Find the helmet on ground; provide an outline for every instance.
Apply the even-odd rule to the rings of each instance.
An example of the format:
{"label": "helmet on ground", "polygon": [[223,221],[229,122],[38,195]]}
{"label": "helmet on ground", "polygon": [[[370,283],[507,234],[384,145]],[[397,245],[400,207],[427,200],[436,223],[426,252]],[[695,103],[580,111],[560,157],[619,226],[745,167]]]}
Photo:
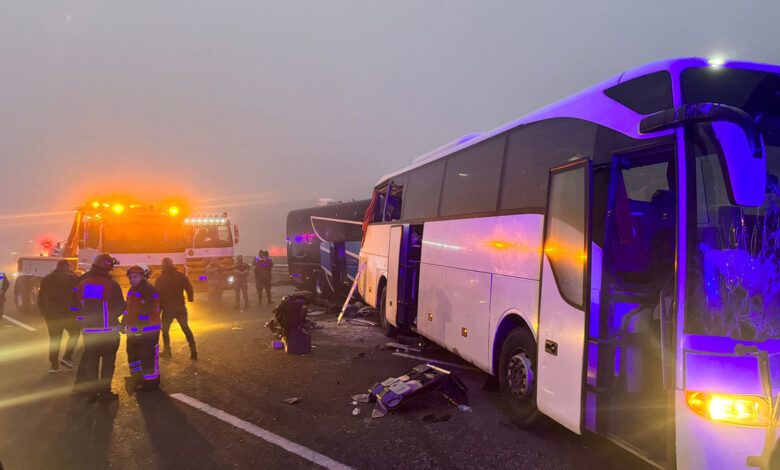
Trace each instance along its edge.
{"label": "helmet on ground", "polygon": [[127,276],[129,276],[132,272],[136,272],[142,275],[145,279],[149,278],[151,274],[151,270],[149,268],[146,264],[138,264],[130,267],[127,271]]}
{"label": "helmet on ground", "polygon": [[107,271],[112,270],[114,266],[119,264],[119,261],[114,258],[114,257],[107,253],[102,253],[95,257],[92,265],[95,267],[106,270]]}

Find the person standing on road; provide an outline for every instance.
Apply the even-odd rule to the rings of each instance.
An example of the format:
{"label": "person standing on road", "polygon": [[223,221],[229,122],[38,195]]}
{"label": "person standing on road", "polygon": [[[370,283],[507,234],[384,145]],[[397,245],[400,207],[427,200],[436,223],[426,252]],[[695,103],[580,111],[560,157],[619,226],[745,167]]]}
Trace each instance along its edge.
{"label": "person standing on road", "polygon": [[269,251],[260,250],[255,263],[254,274],[256,284],[256,288],[258,296],[258,304],[262,305],[263,290],[266,292],[267,301],[268,305],[272,304],[271,293],[271,287],[273,263],[269,256]]}
{"label": "person standing on road", "polygon": [[126,311],[122,321],[127,337],[126,349],[130,374],[125,380],[127,390],[131,394],[135,389],[146,390],[154,390],[158,388],[160,383],[158,357],[158,350],[161,322],[158,293],[148,281],[151,272],[146,265],[134,265],[127,270],[127,276],[130,282],[131,286],[127,293],[126,306]]}
{"label": "person standing on road", "polygon": [[212,305],[217,305],[220,303],[222,295],[223,287],[225,283],[225,277],[220,266],[218,261],[216,259],[207,260],[206,272],[209,295],[209,299]]}
{"label": "person standing on road", "polygon": [[115,365],[116,354],[120,341],[120,326],[119,319],[125,308],[125,302],[120,285],[110,277],[110,272],[118,262],[110,254],[104,253],[96,257],[90,270],[82,276],[77,290],[78,308],[78,319],[81,323],[84,340],[84,350],[78,369],[76,383],[76,391],[86,393],[89,403],[97,401],[108,402],[118,399],[118,395],[110,391]]}
{"label": "person standing on road", "polygon": [[161,357],[172,358],[170,346],[170,336],[169,331],[174,319],[177,320],[189,344],[192,360],[197,360],[197,351],[194,336],[188,324],[188,312],[185,304],[184,293],[186,293],[188,302],[193,302],[194,298],[193,287],[187,276],[176,269],[171,258],[163,258],[162,263],[162,273],[156,281],[154,286],[159,294],[159,299],[162,312],[162,334],[164,346]]}
{"label": "person standing on road", "polygon": [[245,310],[249,308],[248,288],[248,277],[250,269],[249,265],[243,261],[243,256],[238,254],[233,269],[235,286],[236,300],[236,309],[241,309],[241,294],[243,294],[244,306]]}
{"label": "person standing on road", "polygon": [[[62,370],[59,366],[61,364],[69,370],[75,367],[72,361],[74,351],[77,345],[81,330],[80,325],[74,313],[77,308],[77,295],[79,284],[79,278],[71,271],[68,260],[59,260],[55,270],[41,280],[38,298],[38,306],[46,322],[50,340],[49,349],[50,373],[56,373]],[[60,360],[59,356],[63,331],[68,331],[68,339],[64,355]]]}
{"label": "person standing on road", "polygon": [[2,320],[4,313],[4,307],[6,299],[6,293],[9,288],[10,284],[4,272],[0,272],[0,320]]}

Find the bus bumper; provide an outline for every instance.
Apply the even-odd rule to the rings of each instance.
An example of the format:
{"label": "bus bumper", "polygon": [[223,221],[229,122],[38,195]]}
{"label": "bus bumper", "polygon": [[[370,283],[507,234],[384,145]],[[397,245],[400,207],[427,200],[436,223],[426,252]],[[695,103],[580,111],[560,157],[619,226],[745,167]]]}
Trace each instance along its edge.
{"label": "bus bumper", "polygon": [[[763,427],[740,426],[715,422],[698,415],[690,409],[685,400],[685,392],[681,390],[675,390],[676,440],[677,466],[678,470],[719,469],[731,469],[735,470],[755,468],[747,465],[746,461],[749,456],[760,456],[763,450],[767,429]],[[774,441],[779,436],[775,432]]]}

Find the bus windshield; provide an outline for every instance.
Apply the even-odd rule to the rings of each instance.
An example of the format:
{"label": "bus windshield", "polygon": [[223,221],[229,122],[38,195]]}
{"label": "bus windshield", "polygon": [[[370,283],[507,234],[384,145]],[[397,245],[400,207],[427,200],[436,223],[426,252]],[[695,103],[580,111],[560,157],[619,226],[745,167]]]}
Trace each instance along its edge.
{"label": "bus windshield", "polygon": [[158,219],[130,218],[115,220],[105,221],[102,234],[103,250],[112,253],[168,253],[183,252],[186,247],[185,230],[183,224],[172,221],[167,217],[163,220]]}
{"label": "bus windshield", "polygon": [[[699,124],[686,132],[686,147],[693,160],[689,165],[688,180],[695,183],[695,197],[689,197],[689,222],[687,295],[685,318],[685,333],[728,337],[742,341],[761,341],[780,338],[780,189],[778,183],[780,172],[780,115],[778,111],[780,78],[767,73],[734,69],[715,72],[735,72],[734,76],[717,75],[718,89],[706,76],[712,70],[689,75],[687,85],[683,74],[683,94],[693,102],[716,102],[740,107],[752,115],[762,135],[767,156],[767,180],[755,182],[766,186],[766,199],[763,207],[743,207],[732,205],[728,195],[728,178],[717,154],[717,143],[712,141],[705,128],[709,124]],[[703,89],[709,91],[712,96],[698,96]]]}

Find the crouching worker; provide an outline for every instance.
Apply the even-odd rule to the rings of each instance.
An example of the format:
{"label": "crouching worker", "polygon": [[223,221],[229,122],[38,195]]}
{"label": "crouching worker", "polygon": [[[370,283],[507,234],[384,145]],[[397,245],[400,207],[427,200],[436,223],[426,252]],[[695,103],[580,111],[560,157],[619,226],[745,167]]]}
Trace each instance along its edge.
{"label": "crouching worker", "polygon": [[128,291],[126,301],[126,311],[122,321],[127,335],[126,351],[131,375],[125,379],[126,389],[130,395],[136,390],[154,390],[158,388],[160,383],[158,361],[158,346],[161,323],[158,294],[148,281],[150,274],[149,268],[144,265],[134,265],[126,271],[131,287]]}

